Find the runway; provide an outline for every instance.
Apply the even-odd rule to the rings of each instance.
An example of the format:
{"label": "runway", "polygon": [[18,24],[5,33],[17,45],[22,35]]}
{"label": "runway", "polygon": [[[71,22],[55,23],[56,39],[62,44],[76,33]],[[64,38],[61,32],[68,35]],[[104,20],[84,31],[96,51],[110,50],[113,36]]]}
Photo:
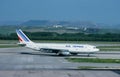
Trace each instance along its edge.
{"label": "runway", "polygon": [[98,71],[94,70],[29,70],[15,71],[11,70],[13,71],[0,71],[0,77],[120,77],[120,75],[116,72],[118,71],[108,71],[102,70],[103,71],[96,70]]}
{"label": "runway", "polygon": [[[119,77],[120,75],[120,70],[96,70],[79,70],[78,67],[81,66],[88,66],[105,67],[111,67],[120,68],[120,64],[116,63],[73,63],[69,62],[63,58],[70,57],[87,57],[82,55],[74,56],[67,56],[61,57],[57,56],[54,54],[46,54],[40,53],[37,51],[36,51],[22,47],[17,47],[19,48],[0,48],[0,77],[19,77],[38,77],[40,74],[40,77],[73,77],[96,77],[100,76],[105,77]],[[91,55],[91,57],[108,58],[120,58],[119,55],[120,55],[119,51],[118,51],[113,54],[113,52],[108,53],[102,52],[94,54]],[[9,74],[4,74],[4,73],[8,73]],[[15,75],[17,76],[14,76]],[[32,76],[33,75],[35,76]]]}

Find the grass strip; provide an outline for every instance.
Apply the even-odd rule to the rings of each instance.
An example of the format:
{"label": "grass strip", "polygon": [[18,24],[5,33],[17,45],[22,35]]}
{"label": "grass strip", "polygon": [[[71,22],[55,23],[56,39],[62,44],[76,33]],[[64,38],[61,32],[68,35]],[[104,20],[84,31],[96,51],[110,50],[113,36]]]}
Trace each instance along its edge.
{"label": "grass strip", "polygon": [[[114,42],[100,41],[65,41],[51,40],[31,40],[35,42],[48,43],[72,43],[85,44],[120,44],[120,42]],[[0,40],[0,43],[3,44],[15,44],[19,42],[18,40]]]}
{"label": "grass strip", "polygon": [[17,45],[0,45],[0,48],[9,48],[16,47],[20,47]]}
{"label": "grass strip", "polygon": [[120,46],[98,46],[97,48],[101,49],[99,50],[102,51],[120,51]]}
{"label": "grass strip", "polygon": [[99,67],[87,66],[80,66],[77,68],[82,69],[90,69],[97,68],[101,68],[103,67]]}
{"label": "grass strip", "polygon": [[120,59],[105,59],[93,58],[64,58],[71,62],[82,62],[95,63],[120,63]]}
{"label": "grass strip", "polygon": [[110,49],[104,48],[100,48],[99,47],[100,51],[120,51],[120,47],[119,49],[115,49],[109,48]]}
{"label": "grass strip", "polygon": [[120,46],[99,46],[96,48],[120,48]]}

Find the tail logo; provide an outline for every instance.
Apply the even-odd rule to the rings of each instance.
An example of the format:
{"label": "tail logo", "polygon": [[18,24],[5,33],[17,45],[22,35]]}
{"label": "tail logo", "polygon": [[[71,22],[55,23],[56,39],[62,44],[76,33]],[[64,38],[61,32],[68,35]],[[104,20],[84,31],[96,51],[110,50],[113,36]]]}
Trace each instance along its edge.
{"label": "tail logo", "polygon": [[21,31],[23,30],[18,29],[20,30],[16,30],[18,37],[19,41],[22,42],[30,42],[29,38]]}

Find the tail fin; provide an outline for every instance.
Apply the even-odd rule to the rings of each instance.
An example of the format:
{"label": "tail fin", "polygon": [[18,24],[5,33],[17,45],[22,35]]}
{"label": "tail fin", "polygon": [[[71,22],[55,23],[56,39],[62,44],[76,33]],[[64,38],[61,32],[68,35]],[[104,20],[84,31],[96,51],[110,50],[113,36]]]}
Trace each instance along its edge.
{"label": "tail fin", "polygon": [[16,32],[17,33],[20,44],[25,44],[33,42],[23,33],[21,29],[17,29]]}

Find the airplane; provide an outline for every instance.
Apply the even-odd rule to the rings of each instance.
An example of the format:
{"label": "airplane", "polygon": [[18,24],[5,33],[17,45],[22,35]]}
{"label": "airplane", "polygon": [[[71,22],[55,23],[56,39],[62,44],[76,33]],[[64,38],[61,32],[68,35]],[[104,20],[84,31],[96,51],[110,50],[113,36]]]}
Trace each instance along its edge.
{"label": "airplane", "polygon": [[96,48],[96,46],[85,44],[71,44],[57,43],[36,43],[32,41],[25,35],[21,29],[17,29],[16,32],[18,36],[19,41],[20,43],[18,44],[23,45],[25,45],[25,47],[30,48],[34,50],[40,51],[46,53],[55,53],[57,55],[61,55],[65,56],[70,55],[76,55],[81,53],[85,53],[89,55],[88,56],[92,53],[98,52],[99,50],[100,49]]}

